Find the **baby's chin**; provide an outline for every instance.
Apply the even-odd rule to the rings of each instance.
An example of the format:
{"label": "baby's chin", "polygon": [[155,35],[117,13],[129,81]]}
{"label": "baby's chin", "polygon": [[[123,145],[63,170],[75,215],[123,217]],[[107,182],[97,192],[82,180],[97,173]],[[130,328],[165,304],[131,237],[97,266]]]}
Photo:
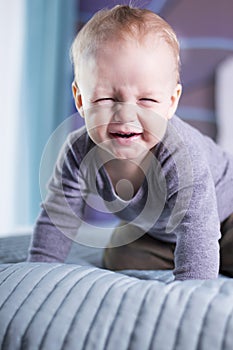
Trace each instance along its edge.
{"label": "baby's chin", "polygon": [[99,154],[101,155],[101,159],[105,162],[112,160],[127,161],[132,161],[133,163],[140,164],[146,157],[150,152],[150,150],[145,150],[136,152],[135,150],[120,150],[109,147],[107,148],[99,147]]}

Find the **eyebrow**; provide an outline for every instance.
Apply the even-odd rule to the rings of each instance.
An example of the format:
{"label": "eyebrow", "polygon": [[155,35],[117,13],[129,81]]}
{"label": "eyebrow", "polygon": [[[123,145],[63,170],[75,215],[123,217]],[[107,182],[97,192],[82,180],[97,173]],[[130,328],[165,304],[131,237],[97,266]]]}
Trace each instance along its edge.
{"label": "eyebrow", "polygon": [[[143,97],[154,98],[158,98],[162,97],[162,91],[154,90],[156,91],[148,90],[142,90],[142,92],[138,91],[139,92],[135,92],[135,96],[136,95],[141,98]],[[91,100],[93,100],[93,101],[97,98],[98,98],[102,95],[104,95],[110,93],[109,89],[105,86],[101,87],[98,86],[96,90],[94,92],[92,97],[91,95]],[[111,90],[111,93],[115,94],[120,93],[124,99],[124,95],[123,91],[119,91]]]}
{"label": "eyebrow", "polygon": [[151,97],[159,96],[159,98],[162,94],[162,92],[160,91],[145,91],[147,90],[143,91],[144,92],[139,94],[142,96]]}

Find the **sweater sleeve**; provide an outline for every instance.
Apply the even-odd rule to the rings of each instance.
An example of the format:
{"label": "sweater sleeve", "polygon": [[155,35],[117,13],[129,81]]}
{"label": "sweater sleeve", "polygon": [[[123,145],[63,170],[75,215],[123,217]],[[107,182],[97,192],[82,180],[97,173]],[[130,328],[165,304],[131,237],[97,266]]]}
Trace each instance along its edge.
{"label": "sweater sleeve", "polygon": [[[167,137],[164,142],[163,152],[161,156],[162,164],[167,183],[167,204],[169,208],[169,216],[166,231],[171,232],[176,235],[175,265],[174,274],[176,280],[197,279],[213,279],[218,276],[219,268],[219,253],[220,223],[217,198],[216,194],[215,181],[212,170],[212,163],[216,163],[215,156],[215,149],[213,148],[207,152],[207,146],[205,138],[200,133],[183,122],[176,118],[171,122],[173,123],[168,130]],[[207,155],[211,152],[211,157]]]}
{"label": "sweater sleeve", "polygon": [[[177,238],[176,242],[175,257],[175,267],[174,274],[176,280],[197,279],[212,279],[217,278],[219,270],[219,245],[218,241],[220,238],[220,224],[218,216],[217,203],[214,189],[210,179],[206,179],[194,185],[192,197],[188,208],[180,224],[176,227],[175,232]],[[186,189],[180,190],[185,191]]]}
{"label": "sweater sleeve", "polygon": [[84,177],[80,170],[77,150],[77,146],[72,141],[70,136],[60,152],[53,174],[48,186],[48,193],[46,198],[42,205],[42,209],[35,225],[31,244],[29,252],[28,261],[34,262],[38,261],[45,262],[64,262],[68,254],[73,240],[75,240],[79,226],[81,225],[85,199],[86,195],[86,186]]}
{"label": "sweater sleeve", "polygon": [[190,151],[190,164],[187,157],[180,159],[179,169],[181,169],[177,175],[175,182],[174,179],[174,169],[171,168],[168,172],[168,177],[170,177],[173,184],[173,188],[168,199],[168,205],[170,208],[170,213],[169,223],[167,227],[169,232],[173,232],[176,236],[175,263],[174,275],[176,280],[195,279],[212,279],[218,277],[219,265],[219,251],[220,227],[215,186],[208,163],[207,164],[205,157],[199,152],[192,155]]}

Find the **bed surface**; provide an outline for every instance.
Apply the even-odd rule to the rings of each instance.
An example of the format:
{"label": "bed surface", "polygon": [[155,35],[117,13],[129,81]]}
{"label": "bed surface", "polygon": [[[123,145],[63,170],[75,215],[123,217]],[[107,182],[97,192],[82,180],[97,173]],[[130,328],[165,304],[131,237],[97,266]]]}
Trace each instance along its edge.
{"label": "bed surface", "polygon": [[0,292],[0,350],[32,349],[53,350],[63,349],[124,350],[128,349],[137,350],[170,350],[174,349],[191,350],[203,349],[210,350],[233,350],[233,279],[221,276],[215,281],[196,281],[174,282],[172,271],[141,271],[129,270],[116,273],[101,268],[102,249],[85,247],[77,244],[73,247],[66,264],[27,263],[22,261],[26,258],[29,236],[23,236],[12,239],[1,239]]}

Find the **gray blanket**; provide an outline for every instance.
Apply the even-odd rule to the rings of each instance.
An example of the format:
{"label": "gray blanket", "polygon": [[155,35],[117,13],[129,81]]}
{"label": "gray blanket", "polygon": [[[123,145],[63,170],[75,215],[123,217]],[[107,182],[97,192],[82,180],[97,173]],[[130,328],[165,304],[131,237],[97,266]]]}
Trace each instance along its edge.
{"label": "gray blanket", "polygon": [[102,251],[76,245],[69,258],[71,263],[78,256],[76,263],[58,264],[11,262],[0,265],[0,350],[34,349],[39,350],[80,350],[101,350],[105,349],[112,350],[179,350],[229,350],[233,350],[233,280],[222,276],[212,281],[196,281],[174,282],[171,271],[136,271],[130,270],[117,273],[105,270],[100,267]]}

